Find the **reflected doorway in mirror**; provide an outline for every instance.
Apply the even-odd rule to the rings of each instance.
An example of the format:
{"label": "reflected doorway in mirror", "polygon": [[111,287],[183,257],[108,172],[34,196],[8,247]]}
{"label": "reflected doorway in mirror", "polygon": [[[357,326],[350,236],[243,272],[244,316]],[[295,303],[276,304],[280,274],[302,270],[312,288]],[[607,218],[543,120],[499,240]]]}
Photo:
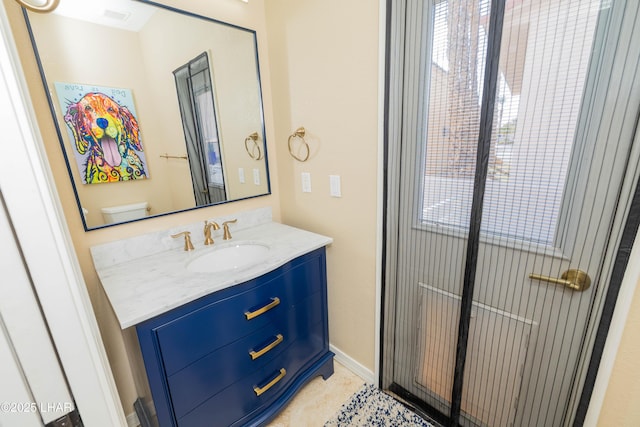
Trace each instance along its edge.
{"label": "reflected doorway in mirror", "polygon": [[173,71],[176,87],[191,174],[194,196],[197,206],[203,206],[227,200],[219,137],[218,122],[214,98],[214,90],[207,52],[203,52],[195,58]]}

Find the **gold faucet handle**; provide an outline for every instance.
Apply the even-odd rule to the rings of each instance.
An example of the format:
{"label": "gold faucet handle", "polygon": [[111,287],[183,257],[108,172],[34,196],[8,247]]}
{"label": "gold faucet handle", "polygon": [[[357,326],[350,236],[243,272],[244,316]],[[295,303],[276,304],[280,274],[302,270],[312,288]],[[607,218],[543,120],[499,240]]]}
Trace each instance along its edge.
{"label": "gold faucet handle", "polygon": [[170,236],[173,238],[178,238],[182,236],[184,236],[184,251],[189,251],[194,250],[194,247],[191,241],[190,234],[192,234],[188,231],[183,231],[185,232],[178,233]]}
{"label": "gold faucet handle", "polygon": [[220,226],[215,222],[214,221],[210,222],[206,220],[205,219],[204,231],[204,235],[205,239],[204,244],[206,245],[210,245],[214,244],[214,241],[211,235],[211,229],[215,230],[219,230]]}
{"label": "gold faucet handle", "polygon": [[229,225],[228,224],[237,222],[237,219],[233,219],[233,220],[223,222],[223,240],[230,240],[232,237],[229,229]]}

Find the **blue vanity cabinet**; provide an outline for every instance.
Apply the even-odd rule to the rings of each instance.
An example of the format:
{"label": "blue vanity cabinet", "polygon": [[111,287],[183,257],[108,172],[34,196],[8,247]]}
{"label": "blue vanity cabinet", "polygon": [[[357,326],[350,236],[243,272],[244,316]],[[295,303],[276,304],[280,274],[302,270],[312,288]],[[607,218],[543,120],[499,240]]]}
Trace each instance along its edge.
{"label": "blue vanity cabinet", "polygon": [[329,352],[328,335],[325,247],[297,258],[274,270],[250,281],[213,293],[137,325],[136,328],[160,426],[195,427],[261,425],[272,419],[303,385],[315,376],[322,375],[326,380],[333,372],[333,353]]}

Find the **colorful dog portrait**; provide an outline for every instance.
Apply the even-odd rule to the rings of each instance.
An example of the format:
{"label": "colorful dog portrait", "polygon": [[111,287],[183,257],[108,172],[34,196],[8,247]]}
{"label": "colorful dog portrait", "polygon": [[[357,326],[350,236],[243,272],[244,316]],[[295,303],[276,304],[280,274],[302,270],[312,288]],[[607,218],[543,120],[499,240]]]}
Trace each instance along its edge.
{"label": "colorful dog portrait", "polygon": [[145,166],[146,162],[138,122],[135,116],[131,91],[127,89],[122,89],[63,83],[55,83],[60,104],[64,112],[64,120],[67,125],[75,147],[75,157],[84,184],[90,184],[133,180],[149,178]]}

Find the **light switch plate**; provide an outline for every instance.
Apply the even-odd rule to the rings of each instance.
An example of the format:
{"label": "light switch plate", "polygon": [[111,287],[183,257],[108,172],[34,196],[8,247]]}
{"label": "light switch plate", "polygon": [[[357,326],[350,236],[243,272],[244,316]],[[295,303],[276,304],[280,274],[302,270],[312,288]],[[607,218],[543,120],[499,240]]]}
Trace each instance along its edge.
{"label": "light switch plate", "polygon": [[245,175],[244,168],[239,168],[238,171],[239,182],[243,184],[245,183]]}
{"label": "light switch plate", "polygon": [[330,195],[333,197],[341,197],[341,179],[339,175],[331,175],[329,176],[330,180]]}
{"label": "light switch plate", "polygon": [[302,172],[301,175],[302,188],[302,192],[309,193],[311,192],[311,180],[310,173],[306,172]]}
{"label": "light switch plate", "polygon": [[260,173],[259,169],[253,169],[253,180],[255,185],[260,185]]}

